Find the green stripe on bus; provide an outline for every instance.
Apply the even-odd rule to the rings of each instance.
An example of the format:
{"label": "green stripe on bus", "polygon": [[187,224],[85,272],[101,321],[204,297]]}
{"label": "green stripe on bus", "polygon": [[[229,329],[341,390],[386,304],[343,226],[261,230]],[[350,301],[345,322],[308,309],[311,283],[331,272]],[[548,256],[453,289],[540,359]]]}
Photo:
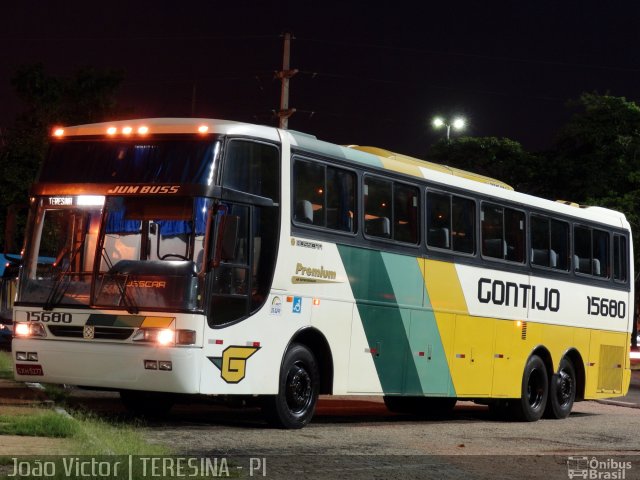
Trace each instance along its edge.
{"label": "green stripe on bus", "polygon": [[455,394],[444,351],[433,312],[428,309],[428,298],[416,258],[345,246],[337,246],[346,270],[370,349],[375,349],[374,362],[384,393],[400,393],[416,395],[428,394],[445,396]]}
{"label": "green stripe on bus", "polygon": [[101,326],[126,327],[140,327],[145,318],[144,316],[113,315],[103,314],[91,314],[86,324],[86,325]]}

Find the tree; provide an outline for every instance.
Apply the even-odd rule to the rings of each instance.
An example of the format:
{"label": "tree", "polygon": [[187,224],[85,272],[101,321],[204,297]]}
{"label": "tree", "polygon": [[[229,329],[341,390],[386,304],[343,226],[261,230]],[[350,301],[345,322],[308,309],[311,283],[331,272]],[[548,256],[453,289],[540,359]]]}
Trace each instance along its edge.
{"label": "tree", "polygon": [[428,159],[435,162],[481,174],[503,181],[513,186],[516,190],[534,193],[536,187],[533,181],[539,160],[536,156],[526,152],[518,142],[506,138],[486,137],[460,137],[449,142],[443,140],[435,144],[429,152]]}
{"label": "tree", "polygon": [[640,185],[640,107],[622,97],[585,93],[578,100],[570,103],[578,110],[560,132],[554,148],[548,153],[547,170],[553,172],[550,184],[550,193],[582,203],[592,203],[603,205],[603,200],[607,199],[607,205],[616,198],[615,203],[619,205],[620,200],[631,193],[637,191]]}
{"label": "tree", "polygon": [[[13,125],[6,133],[0,154],[0,168],[3,173],[3,181],[0,185],[0,231],[5,232],[5,216],[8,206],[18,204],[26,204],[28,199],[28,190],[46,153],[50,131],[53,126],[88,123],[105,120],[117,113],[115,95],[123,78],[121,73],[113,71],[99,71],[92,68],[81,68],[69,78],[52,76],[46,73],[43,66],[39,64],[21,67],[12,78],[12,84],[16,93],[26,106],[24,112],[17,117]],[[4,245],[5,240],[3,235],[1,240]]]}
{"label": "tree", "polygon": [[[577,110],[568,123],[560,132],[555,146],[547,155],[546,164],[542,170],[548,172],[549,195],[574,201],[581,204],[602,206],[624,212],[636,235],[634,239],[634,251],[640,251],[640,171],[640,108],[633,102],[628,101],[624,98],[585,92],[578,100],[569,104]],[[640,257],[636,256],[636,272],[640,266]]]}

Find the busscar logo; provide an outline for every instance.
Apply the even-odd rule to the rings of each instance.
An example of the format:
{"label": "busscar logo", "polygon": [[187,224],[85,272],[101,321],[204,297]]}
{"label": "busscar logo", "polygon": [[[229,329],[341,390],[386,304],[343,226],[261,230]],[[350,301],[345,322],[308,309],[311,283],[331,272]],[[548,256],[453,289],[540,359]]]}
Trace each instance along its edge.
{"label": "busscar logo", "polygon": [[238,346],[230,346],[223,351],[222,357],[207,357],[221,372],[221,377],[225,382],[233,384],[238,383],[244,379],[246,374],[246,365],[249,358],[260,349],[260,347]]}
{"label": "busscar logo", "polygon": [[127,287],[148,288],[166,288],[166,281],[147,281],[137,280],[133,280],[126,284]]}

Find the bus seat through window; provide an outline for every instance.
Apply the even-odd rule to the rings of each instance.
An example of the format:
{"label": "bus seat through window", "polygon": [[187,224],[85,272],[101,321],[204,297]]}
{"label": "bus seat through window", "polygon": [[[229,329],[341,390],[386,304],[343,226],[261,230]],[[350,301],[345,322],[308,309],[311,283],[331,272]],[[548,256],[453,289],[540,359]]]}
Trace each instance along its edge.
{"label": "bus seat through window", "polygon": [[294,218],[297,222],[306,223],[312,224],[314,215],[312,203],[307,200],[299,200],[296,204],[296,208]]}
{"label": "bus seat through window", "polygon": [[388,217],[381,217],[377,218],[371,219],[365,221],[365,230],[368,235],[376,236],[379,237],[390,238],[391,234],[390,229],[390,221]]}
{"label": "bus seat through window", "polygon": [[505,241],[501,239],[485,239],[483,242],[483,255],[485,256],[504,259],[507,253],[507,245]]}
{"label": "bus seat through window", "polygon": [[432,247],[450,249],[450,241],[449,228],[430,228],[428,231],[428,245]]}

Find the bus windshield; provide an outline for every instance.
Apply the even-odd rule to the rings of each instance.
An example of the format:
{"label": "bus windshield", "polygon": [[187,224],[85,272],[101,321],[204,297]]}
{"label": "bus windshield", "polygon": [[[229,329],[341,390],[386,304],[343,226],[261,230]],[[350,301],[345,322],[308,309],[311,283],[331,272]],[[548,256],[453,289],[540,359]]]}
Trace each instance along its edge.
{"label": "bus windshield", "polygon": [[[39,200],[31,227],[33,232],[29,248],[26,253],[20,291],[20,302],[44,304],[45,308],[51,308],[57,304],[76,305],[89,305],[91,280],[96,244],[100,223],[103,197],[46,197]],[[42,257],[55,259],[49,264],[43,265],[37,261]]]}
{"label": "bus windshield", "polygon": [[[78,197],[42,198],[38,204],[31,245],[27,252],[19,300],[25,303],[42,303],[49,309],[59,306],[96,306],[132,310],[147,309],[200,310],[199,277],[203,264],[206,223],[212,200],[203,198],[139,196],[92,197],[92,201],[87,202],[86,197]],[[52,264],[46,266],[38,265],[37,258],[54,257]]]}
{"label": "bus windshield", "polygon": [[124,307],[130,310],[142,308],[190,310],[201,309],[200,282],[204,275],[203,267],[207,218],[212,204],[212,199],[183,197],[109,197],[105,206],[105,223],[99,240],[100,262],[94,301],[95,305],[107,307]]}

